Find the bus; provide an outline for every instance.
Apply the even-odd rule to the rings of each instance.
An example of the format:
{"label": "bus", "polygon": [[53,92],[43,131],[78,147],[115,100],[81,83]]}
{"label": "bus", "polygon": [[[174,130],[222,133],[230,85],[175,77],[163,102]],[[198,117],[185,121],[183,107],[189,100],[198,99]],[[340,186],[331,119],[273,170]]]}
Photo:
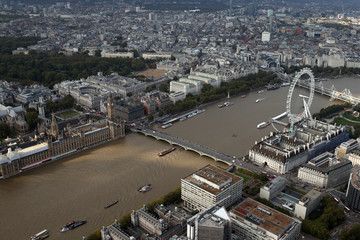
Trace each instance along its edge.
{"label": "bus", "polygon": [[346,206],[344,206],[344,211],[348,213],[350,212],[350,209]]}

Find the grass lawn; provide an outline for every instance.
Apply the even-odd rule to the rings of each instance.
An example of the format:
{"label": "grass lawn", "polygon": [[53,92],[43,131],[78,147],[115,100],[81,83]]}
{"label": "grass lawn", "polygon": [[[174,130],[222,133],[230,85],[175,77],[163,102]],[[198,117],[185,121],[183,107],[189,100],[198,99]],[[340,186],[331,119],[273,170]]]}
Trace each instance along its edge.
{"label": "grass lawn", "polygon": [[59,114],[57,114],[57,116],[63,119],[67,119],[75,117],[81,114],[79,114],[79,113],[73,110],[69,110],[65,111]]}
{"label": "grass lawn", "polygon": [[237,175],[243,178],[244,179],[243,184],[244,184],[249,180],[252,178],[248,176],[237,172],[234,174]]}
{"label": "grass lawn", "polygon": [[355,126],[360,125],[359,123],[354,123],[350,122],[345,119],[341,118],[335,118],[333,122],[332,123],[332,124],[336,123],[337,125],[341,124],[342,125],[346,125]]}

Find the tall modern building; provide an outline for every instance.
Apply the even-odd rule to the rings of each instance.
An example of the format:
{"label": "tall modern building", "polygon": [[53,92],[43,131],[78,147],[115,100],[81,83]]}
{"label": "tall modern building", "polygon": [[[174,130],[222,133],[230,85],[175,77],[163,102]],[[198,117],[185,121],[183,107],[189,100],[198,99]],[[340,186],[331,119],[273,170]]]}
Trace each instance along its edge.
{"label": "tall modern building", "polygon": [[181,197],[184,201],[184,206],[189,209],[202,211],[216,204],[219,206],[223,206],[228,207],[236,201],[242,196],[242,189],[243,179],[233,174],[218,168],[212,165],[207,165],[181,180]]}
{"label": "tall modern building", "polygon": [[360,209],[360,169],[355,169],[351,174],[349,179],[348,186],[346,193],[346,205],[352,209],[359,211]]}

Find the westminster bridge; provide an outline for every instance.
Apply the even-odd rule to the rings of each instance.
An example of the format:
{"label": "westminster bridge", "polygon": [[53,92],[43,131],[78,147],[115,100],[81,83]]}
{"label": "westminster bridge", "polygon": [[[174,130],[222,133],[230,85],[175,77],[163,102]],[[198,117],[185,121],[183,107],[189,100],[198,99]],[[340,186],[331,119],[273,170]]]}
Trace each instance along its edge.
{"label": "westminster bridge", "polygon": [[202,156],[206,156],[215,160],[216,161],[222,162],[228,165],[232,165],[233,163],[234,158],[230,156],[224,154],[200,145],[177,137],[176,136],[172,136],[162,132],[156,131],[150,129],[140,128],[135,128],[137,129],[132,129],[133,132],[136,132],[144,134],[145,136],[149,136],[153,137],[158,140],[161,140],[167,142],[172,145],[179,146],[186,150],[192,151],[197,153]]}

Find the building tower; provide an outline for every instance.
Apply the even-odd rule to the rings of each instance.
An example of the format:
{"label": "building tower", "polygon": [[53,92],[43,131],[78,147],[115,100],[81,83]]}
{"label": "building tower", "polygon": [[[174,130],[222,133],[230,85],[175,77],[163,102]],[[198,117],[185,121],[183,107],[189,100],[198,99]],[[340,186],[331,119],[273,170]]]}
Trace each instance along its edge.
{"label": "building tower", "polygon": [[44,101],[44,99],[41,95],[41,97],[39,97],[39,104],[38,111],[40,116],[45,117]]}
{"label": "building tower", "polygon": [[112,98],[111,93],[108,97],[107,102],[107,106],[108,116],[107,116],[110,121],[114,121],[115,119],[115,106],[113,102],[112,103]]}
{"label": "building tower", "polygon": [[52,115],[51,126],[51,135],[55,137],[57,137],[59,132],[58,126],[55,116],[54,112]]}
{"label": "building tower", "polygon": [[355,168],[352,173],[351,173],[349,178],[348,185],[346,193],[346,198],[345,202],[347,206],[354,210],[359,211],[360,209],[360,170],[357,168]]}
{"label": "building tower", "polygon": [[273,20],[274,22],[273,18],[274,18],[272,14],[269,18],[269,30],[268,28],[269,32],[272,32],[273,30]]}
{"label": "building tower", "polygon": [[232,0],[230,0],[229,13],[229,15],[232,15]]}

